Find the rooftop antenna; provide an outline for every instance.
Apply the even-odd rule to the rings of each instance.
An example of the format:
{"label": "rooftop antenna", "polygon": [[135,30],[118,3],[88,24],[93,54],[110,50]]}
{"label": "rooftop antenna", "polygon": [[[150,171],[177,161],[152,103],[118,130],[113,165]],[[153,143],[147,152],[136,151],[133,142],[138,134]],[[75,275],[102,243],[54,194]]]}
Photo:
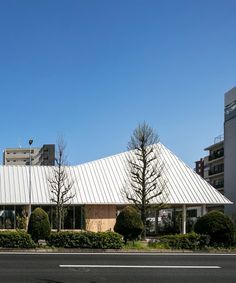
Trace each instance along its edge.
{"label": "rooftop antenna", "polygon": [[224,140],[224,135],[222,134],[214,138],[214,144],[217,143],[218,143]]}

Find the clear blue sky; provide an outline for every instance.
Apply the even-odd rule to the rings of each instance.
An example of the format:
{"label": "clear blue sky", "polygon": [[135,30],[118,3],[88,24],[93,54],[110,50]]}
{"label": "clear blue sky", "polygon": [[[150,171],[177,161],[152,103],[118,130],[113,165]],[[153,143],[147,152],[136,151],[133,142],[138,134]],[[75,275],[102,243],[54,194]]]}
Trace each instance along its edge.
{"label": "clear blue sky", "polygon": [[131,134],[139,122],[146,121],[158,132],[161,141],[190,166],[194,168],[194,162],[204,154],[203,149],[214,141],[214,137],[223,133],[223,117],[224,93],[236,84],[236,0],[188,0],[184,1],[134,0],[86,0],[80,1],[40,0],[36,1],[0,0],[0,95],[1,101],[0,122],[0,150],[9,147],[26,146],[30,137],[34,138],[34,146],[40,146],[45,143],[55,143],[59,134],[63,134],[67,143],[68,160],[70,164],[78,164],[125,151]]}

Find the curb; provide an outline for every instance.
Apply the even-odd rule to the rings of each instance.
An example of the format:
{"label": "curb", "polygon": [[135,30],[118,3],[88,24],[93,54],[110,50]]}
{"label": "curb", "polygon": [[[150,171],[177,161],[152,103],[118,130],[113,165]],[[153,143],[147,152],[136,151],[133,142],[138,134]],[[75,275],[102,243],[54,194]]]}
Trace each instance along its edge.
{"label": "curb", "polygon": [[17,249],[1,248],[0,250],[0,254],[9,253],[23,253],[28,254],[33,253],[37,253],[41,254],[45,253],[50,253],[54,254],[61,253],[66,253],[70,254],[77,253],[85,253],[83,254],[90,253],[95,253],[93,254],[99,253],[110,254],[114,253],[119,254],[128,254],[126,253],[133,254],[158,254],[156,253],[163,254],[184,254],[182,253],[189,254],[236,254],[236,250],[227,250],[217,251],[219,250],[212,251],[208,251],[204,250],[200,251],[184,250],[156,249],[145,250],[125,249],[120,250],[112,249],[68,249],[63,249],[65,248],[59,249],[49,249],[45,248],[45,249],[40,248],[32,249]]}

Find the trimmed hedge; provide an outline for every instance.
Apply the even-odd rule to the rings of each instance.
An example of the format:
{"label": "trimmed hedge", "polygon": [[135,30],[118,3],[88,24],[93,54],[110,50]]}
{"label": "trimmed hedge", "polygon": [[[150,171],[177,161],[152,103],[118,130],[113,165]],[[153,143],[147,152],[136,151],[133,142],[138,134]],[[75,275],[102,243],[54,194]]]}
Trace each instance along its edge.
{"label": "trimmed hedge", "polygon": [[[210,237],[206,235],[200,235],[193,232],[192,233],[184,234],[168,235],[160,237],[159,240],[158,244],[162,244],[165,248],[178,249],[182,249],[197,250],[202,249],[208,246],[210,241]],[[151,247],[155,247],[155,243],[150,243],[149,246]]]}
{"label": "trimmed hedge", "polygon": [[47,244],[50,246],[68,248],[83,248],[106,249],[118,249],[122,248],[123,244],[123,242],[122,238],[118,233],[112,232],[97,232],[99,233],[91,232],[78,232],[66,231],[63,231],[59,232],[52,232],[47,241]]}
{"label": "trimmed hedge", "polygon": [[234,242],[234,236],[235,228],[233,223],[229,217],[221,212],[217,211],[212,211],[199,218],[195,224],[194,229],[195,232],[201,234],[205,234],[210,236],[210,245],[215,246],[231,246]]}
{"label": "trimmed hedge", "polygon": [[5,248],[35,248],[35,244],[33,240],[31,238],[29,234],[24,231],[1,231],[0,234],[0,247]]}

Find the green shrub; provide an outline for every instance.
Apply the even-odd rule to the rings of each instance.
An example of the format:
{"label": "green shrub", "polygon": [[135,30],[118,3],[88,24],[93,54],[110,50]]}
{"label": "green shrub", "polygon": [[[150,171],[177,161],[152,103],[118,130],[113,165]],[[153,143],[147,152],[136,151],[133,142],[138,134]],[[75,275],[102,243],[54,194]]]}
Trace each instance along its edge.
{"label": "green shrub", "polygon": [[37,242],[41,239],[47,239],[50,234],[51,230],[48,215],[44,210],[40,208],[36,208],[32,213],[30,216],[28,228],[28,232],[31,236],[34,241]]}
{"label": "green shrub", "polygon": [[35,246],[35,244],[31,238],[29,234],[28,234],[24,231],[1,231],[0,234],[0,247],[5,248],[34,248]]}
{"label": "green shrub", "polygon": [[126,206],[120,213],[117,217],[116,222],[114,227],[114,231],[122,235],[124,238],[125,243],[127,243],[127,240],[133,240],[137,239],[139,235],[140,235],[144,228],[143,223],[139,214],[135,208],[130,206]]}
{"label": "green shrub", "polygon": [[123,244],[122,239],[120,235],[114,232],[97,232],[99,233],[91,232],[81,232],[63,231],[59,231],[61,232],[57,232],[51,233],[51,234],[48,239],[47,242],[49,246],[69,248],[91,248],[98,249],[96,248],[105,249],[119,249],[121,248]]}
{"label": "green shrub", "polygon": [[196,233],[209,235],[210,237],[210,245],[215,246],[230,246],[233,244],[234,240],[234,225],[229,217],[218,211],[212,211],[207,214],[199,218],[196,223],[194,227],[194,230]]}
{"label": "green shrub", "polygon": [[16,215],[16,228],[18,229],[22,229],[26,230],[27,226],[27,218],[24,216],[22,216]]}
{"label": "green shrub", "polygon": [[[184,234],[169,235],[163,236],[159,238],[159,242],[162,246],[166,248],[179,249],[183,249],[198,250],[206,247],[209,243],[209,236],[205,235],[200,235],[193,232],[192,233]],[[150,244],[150,248],[151,247],[155,246],[151,243]]]}

